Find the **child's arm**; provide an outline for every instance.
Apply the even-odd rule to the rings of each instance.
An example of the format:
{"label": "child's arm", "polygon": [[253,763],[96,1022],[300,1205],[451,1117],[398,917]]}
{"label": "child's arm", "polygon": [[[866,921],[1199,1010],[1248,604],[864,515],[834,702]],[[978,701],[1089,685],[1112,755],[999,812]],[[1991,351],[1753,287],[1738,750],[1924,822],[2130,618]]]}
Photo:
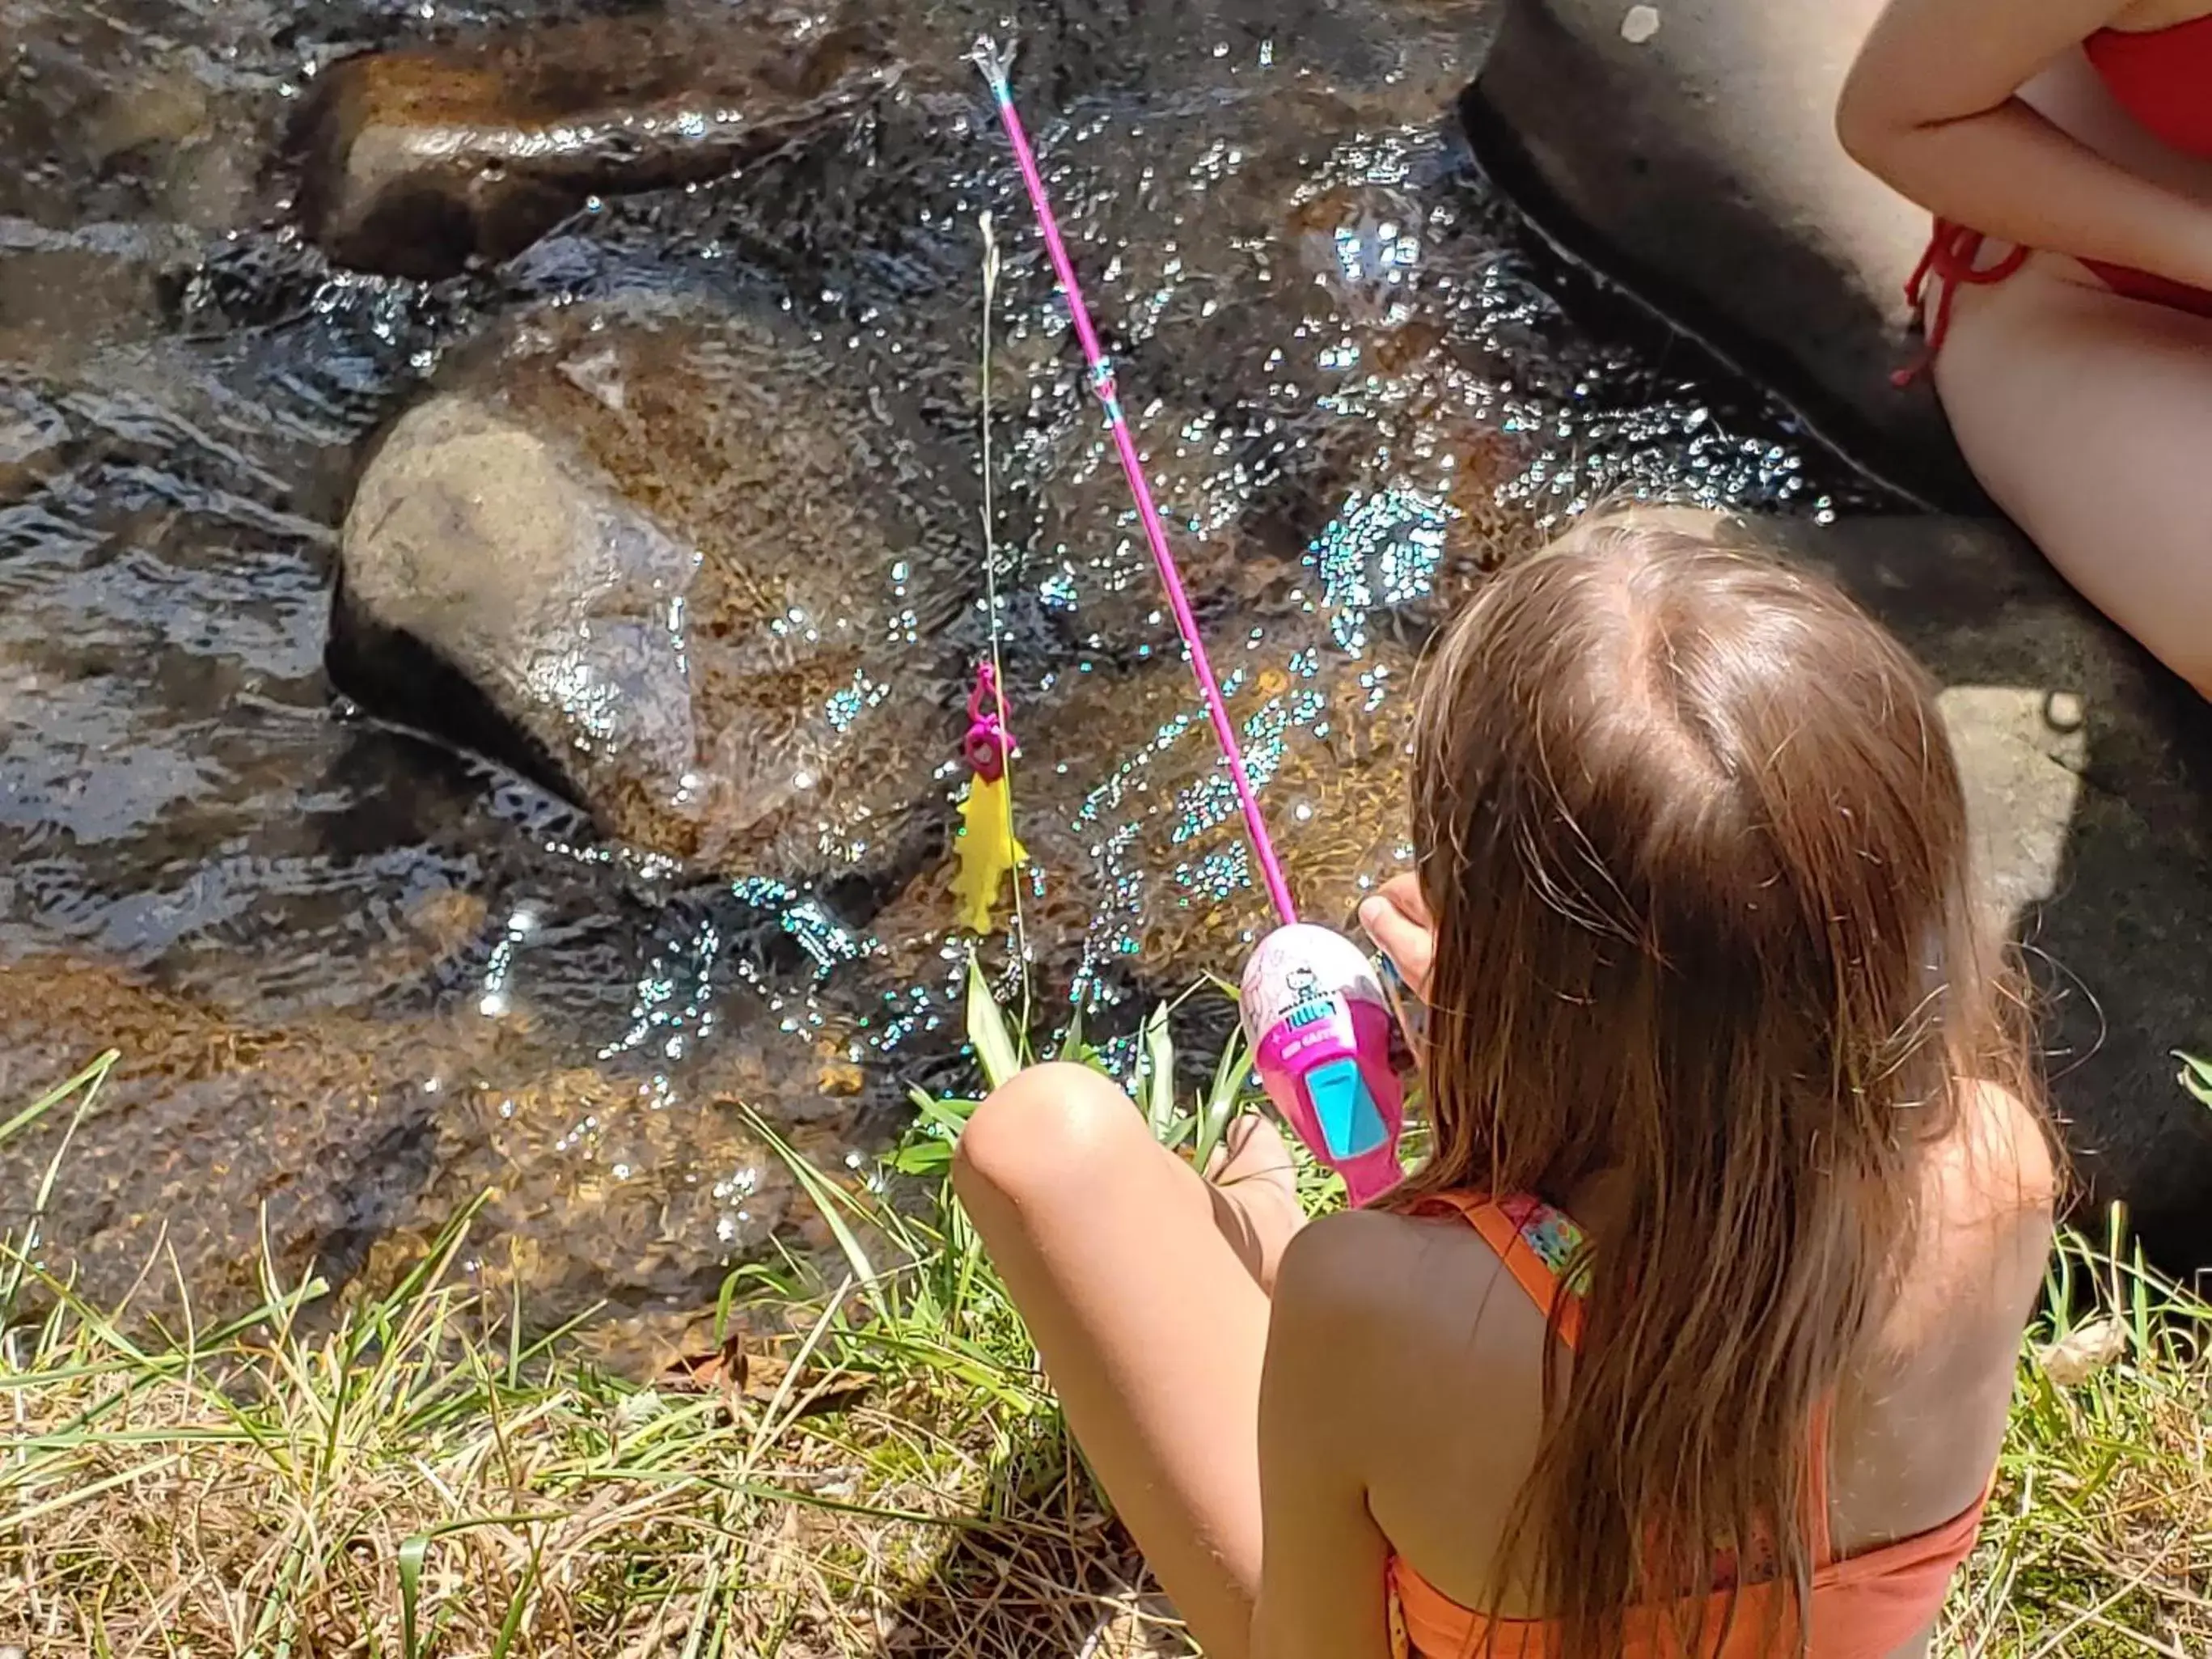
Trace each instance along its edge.
{"label": "child's arm", "polygon": [[1252,1659],[1390,1659],[1384,1583],[1389,1547],[1368,1511],[1361,1455],[1370,1449],[1364,1429],[1389,1403],[1370,1399],[1376,1374],[1361,1358],[1376,1352],[1373,1267],[1363,1234],[1376,1218],[1349,1214],[1308,1226],[1293,1239],[1282,1260],[1273,1301],[1259,1413],[1263,1540],[1261,1583],[1252,1634]]}
{"label": "child's arm", "polygon": [[2017,95],[2021,87],[2128,9],[2126,0],[1889,0],[1845,82],[1837,113],[1838,135],[1850,155],[1901,193],[1935,214],[2007,241],[2087,258],[2124,264],[2191,285],[2212,286],[2212,209],[2107,161],[2051,123]]}

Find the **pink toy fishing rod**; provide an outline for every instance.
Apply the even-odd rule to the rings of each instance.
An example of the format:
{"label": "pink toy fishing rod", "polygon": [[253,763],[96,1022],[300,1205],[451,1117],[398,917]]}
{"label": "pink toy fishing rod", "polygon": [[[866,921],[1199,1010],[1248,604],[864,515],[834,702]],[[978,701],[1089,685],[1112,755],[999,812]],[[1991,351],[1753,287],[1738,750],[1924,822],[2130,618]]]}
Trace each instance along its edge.
{"label": "pink toy fishing rod", "polygon": [[1397,1149],[1403,1126],[1402,1091],[1391,1057],[1390,1006],[1371,963],[1356,945],[1329,929],[1301,923],[1243,758],[1242,752],[1121,404],[1112,364],[1099,342],[1028,136],[1012,100],[1006,59],[988,37],[979,40],[972,55],[992,91],[1089,369],[1089,383],[1103,408],[1155,563],[1232,783],[1264,884],[1281,924],[1257,947],[1243,975],[1243,1020],[1268,1095],[1317,1157],[1343,1175],[1354,1204],[1378,1196],[1403,1176]]}
{"label": "pink toy fishing rod", "polygon": [[973,54],[994,94],[1085,358],[1092,390],[1103,405],[1126,479],[1135,500],[1152,555],[1191,661],[1213,730],[1227,765],[1268,896],[1284,925],[1297,921],[1295,906],[1250,783],[1237,737],[1201,640],[1182,577],[1166,539],[1119,396],[1113,368],[1099,341],[1048,196],[1046,185],[1012,99],[1005,63],[994,43],[980,40]]}

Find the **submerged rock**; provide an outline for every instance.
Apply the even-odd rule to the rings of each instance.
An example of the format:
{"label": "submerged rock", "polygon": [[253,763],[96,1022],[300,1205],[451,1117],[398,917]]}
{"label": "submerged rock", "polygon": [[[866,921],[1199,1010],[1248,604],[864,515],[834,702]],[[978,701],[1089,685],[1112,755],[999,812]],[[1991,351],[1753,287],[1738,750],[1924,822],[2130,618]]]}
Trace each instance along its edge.
{"label": "submerged rock", "polygon": [[335,680],[368,705],[517,764],[584,805],[611,836],[703,871],[796,877],[877,870],[913,857],[912,836],[941,822],[944,790],[930,782],[957,748],[964,691],[941,636],[974,577],[950,569],[948,519],[926,466],[879,396],[853,397],[820,353],[779,324],[560,309],[502,332],[390,428],[369,460],[345,524],[329,656]]}
{"label": "submerged rock", "polygon": [[[1016,684],[1018,754],[1012,781],[1018,831],[1030,858],[1021,883],[1024,939],[1051,998],[1076,985],[1123,1018],[1182,992],[1206,972],[1230,976],[1275,918],[1257,882],[1234,791],[1134,526],[1098,509],[1112,532],[1073,539],[1060,573],[1073,592],[1094,586],[1102,597],[1076,614],[1117,624],[1117,660],[1109,666],[1099,635],[1075,640],[1042,685]],[[1207,627],[1211,653],[1271,831],[1303,914],[1332,926],[1347,926],[1359,899],[1407,858],[1406,765],[1414,668],[1431,631],[1480,579],[1484,562],[1454,546],[1465,526],[1444,491],[1404,482],[1350,492],[1337,514],[1304,549],[1279,544],[1283,526],[1267,514],[1213,521],[1195,494],[1186,503],[1195,526],[1176,550],[1202,616],[1221,607],[1237,625]],[[951,857],[917,878],[876,924],[894,974],[918,974],[950,925]],[[1143,440],[1149,470],[1172,479],[1214,440],[1203,421],[1167,422]],[[1466,490],[1478,495],[1506,454],[1468,455]]]}
{"label": "submerged rock", "polygon": [[309,234],[339,262],[417,279],[454,275],[472,258],[502,260],[520,252],[595,197],[709,179],[842,115],[893,77],[893,63],[873,30],[769,8],[749,7],[707,14],[588,19],[558,27],[345,59],[322,74],[295,137],[303,161],[301,204]]}
{"label": "submerged rock", "polygon": [[70,432],[67,419],[28,384],[0,380],[0,507],[21,499],[58,469]]}
{"label": "submerged rock", "polygon": [[[0,1146],[0,1229],[21,1235],[47,1167],[60,1157],[41,1231],[43,1259],[94,1307],[174,1321],[186,1312],[204,1324],[246,1313],[266,1295],[321,1278],[337,1289],[386,1290],[457,1216],[479,1206],[464,1271],[498,1304],[514,1297],[533,1329],[600,1312],[592,1340],[611,1360],[649,1373],[712,1307],[724,1273],[779,1241],[800,1251],[829,1247],[821,1223],[797,1202],[792,1173],[761,1140],[742,1106],[764,1096],[763,1054],[727,1053],[680,1081],[545,1062],[546,1047],[522,1031],[460,1013],[380,1020],[331,1014],[279,1024],[249,1022],[79,959],[46,955],[0,965],[0,1099],[26,1104],[82,1066],[102,1042],[123,1051],[92,1111],[68,1136],[67,1107]],[[787,1143],[832,1168],[865,1106],[825,1086],[816,1109],[781,1128]]]}
{"label": "submerged rock", "polygon": [[1891,481],[1935,501],[1966,507],[1981,501],[1927,383],[1900,391],[1891,378],[1918,354],[1901,290],[1929,235],[1928,216],[1855,165],[1834,137],[1834,106],[1848,67],[1881,8],[1881,0],[1778,7],[1763,0],[1680,0],[1657,9],[1662,26],[1646,36],[1625,29],[1619,0],[1515,0],[1462,112],[1478,161],[1541,229],[1784,396],[1822,435]]}
{"label": "submerged rock", "polygon": [[[0,220],[21,217],[32,224],[87,229],[161,222],[201,232],[236,229],[247,217],[268,81],[239,67],[235,42],[252,36],[251,6],[229,7],[188,18],[89,9],[62,0],[0,0],[0,150],[10,162],[0,182]],[[12,305],[0,301],[0,320],[15,321]]]}
{"label": "submerged rock", "polygon": [[[358,1267],[366,1243],[394,1224],[429,1169],[424,1101],[379,1087],[377,1059],[362,1046],[314,1043],[264,1027],[236,1025],[198,1006],[77,959],[44,956],[0,966],[0,1097],[25,1103],[72,1073],[104,1045],[124,1052],[91,1115],[70,1140],[44,1227],[50,1260],[68,1264],[83,1295],[112,1307],[143,1275],[151,1285],[138,1310],[166,1309],[179,1271],[198,1311],[238,1313],[252,1305],[260,1264],[247,1241],[258,1237],[276,1281],[295,1287],[316,1267],[340,1278]],[[0,1148],[0,1185],[13,1223],[27,1212],[45,1164],[61,1152],[63,1124],[51,1119]]]}

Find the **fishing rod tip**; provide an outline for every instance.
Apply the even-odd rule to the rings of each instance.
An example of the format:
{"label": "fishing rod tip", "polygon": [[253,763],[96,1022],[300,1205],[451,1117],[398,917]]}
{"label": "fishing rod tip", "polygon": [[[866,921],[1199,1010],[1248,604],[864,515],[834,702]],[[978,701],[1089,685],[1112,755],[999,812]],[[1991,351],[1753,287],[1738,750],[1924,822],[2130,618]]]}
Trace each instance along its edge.
{"label": "fishing rod tip", "polygon": [[1008,79],[1015,49],[1012,46],[1002,49],[993,36],[985,32],[976,37],[969,56],[994,88],[1005,86]]}

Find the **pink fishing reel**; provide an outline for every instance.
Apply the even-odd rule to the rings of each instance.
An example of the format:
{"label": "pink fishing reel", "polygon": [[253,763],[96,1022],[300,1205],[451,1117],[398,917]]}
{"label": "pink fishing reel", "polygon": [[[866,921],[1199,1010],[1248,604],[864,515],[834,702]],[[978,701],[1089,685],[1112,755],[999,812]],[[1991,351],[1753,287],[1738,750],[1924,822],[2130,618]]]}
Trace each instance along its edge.
{"label": "pink fishing reel", "polygon": [[1398,1151],[1404,1127],[1403,1091],[1395,1062],[1395,1030],[1390,1002],[1371,963],[1353,942],[1325,927],[1301,923],[1281,927],[1261,941],[1248,963],[1242,980],[1242,1018],[1264,1088],[1278,1109],[1320,1160],[1344,1177],[1352,1204],[1363,1205],[1390,1189],[1404,1176]]}

